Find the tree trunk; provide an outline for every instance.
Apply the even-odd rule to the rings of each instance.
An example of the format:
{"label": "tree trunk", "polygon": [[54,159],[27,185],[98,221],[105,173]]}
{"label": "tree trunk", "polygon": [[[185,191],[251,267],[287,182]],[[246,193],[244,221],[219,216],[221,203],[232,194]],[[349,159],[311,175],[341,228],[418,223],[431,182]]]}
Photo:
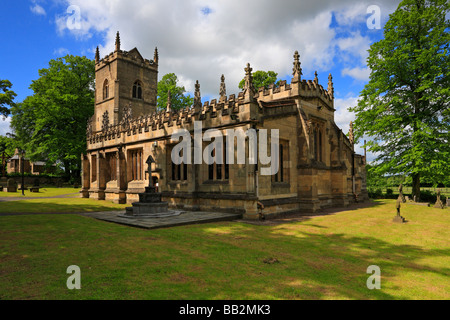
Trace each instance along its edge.
{"label": "tree trunk", "polygon": [[411,177],[413,178],[412,188],[412,192],[413,200],[415,195],[417,203],[420,199],[420,174],[415,174]]}

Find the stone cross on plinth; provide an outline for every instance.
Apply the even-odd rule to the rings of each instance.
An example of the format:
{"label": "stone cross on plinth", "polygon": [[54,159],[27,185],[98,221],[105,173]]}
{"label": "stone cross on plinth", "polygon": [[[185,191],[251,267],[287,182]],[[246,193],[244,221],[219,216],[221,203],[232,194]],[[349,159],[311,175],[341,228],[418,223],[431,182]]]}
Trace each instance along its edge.
{"label": "stone cross on plinth", "polygon": [[149,186],[145,188],[145,193],[139,193],[139,202],[132,203],[132,207],[127,207],[125,214],[119,215],[119,217],[130,218],[144,219],[168,217],[180,215],[183,211],[172,210],[168,210],[168,201],[162,201],[162,192],[156,192],[155,186],[153,186],[152,174],[151,165],[156,162],[150,154],[146,161],[147,166],[148,164],[149,181]]}
{"label": "stone cross on plinth", "polygon": [[393,222],[399,223],[403,223],[405,222],[405,218],[403,218],[400,214],[400,210],[402,199],[399,197],[396,202],[397,215],[394,217]]}
{"label": "stone cross on plinth", "polygon": [[399,192],[399,197],[403,203],[407,203],[406,202],[405,196],[404,196],[402,191],[403,189],[403,187],[401,183],[398,190]]}
{"label": "stone cross on plinth", "polygon": [[436,192],[437,197],[436,202],[434,206],[436,208],[444,209],[444,205],[441,200],[440,197],[440,189],[437,189],[437,194]]}
{"label": "stone cross on plinth", "polygon": [[151,167],[152,163],[156,163],[151,155],[149,155],[146,161],[146,163],[148,166],[149,184],[149,185],[146,189],[148,188],[149,189],[145,191],[148,192],[157,192],[155,191],[155,187],[153,184],[152,174],[152,170]]}

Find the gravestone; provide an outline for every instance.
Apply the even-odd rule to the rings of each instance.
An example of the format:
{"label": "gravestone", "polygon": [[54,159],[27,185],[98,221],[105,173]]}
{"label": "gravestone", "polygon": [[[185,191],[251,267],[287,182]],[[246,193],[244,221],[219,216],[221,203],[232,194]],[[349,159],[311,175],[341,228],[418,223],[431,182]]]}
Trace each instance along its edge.
{"label": "gravestone", "polygon": [[10,177],[7,181],[7,192],[17,192],[17,184],[15,180],[11,178]]}
{"label": "gravestone", "polygon": [[435,202],[434,208],[444,209],[444,205],[441,200],[440,197],[440,190],[438,187],[437,191],[436,196],[437,194],[436,204]]}
{"label": "gravestone", "polygon": [[403,223],[405,222],[405,218],[403,218],[400,214],[401,203],[402,201],[399,196],[396,202],[397,215],[394,217],[393,222],[399,223]]}
{"label": "gravestone", "polygon": [[32,187],[30,187],[30,192],[37,193],[39,192],[39,179],[35,178],[37,179],[34,179],[34,182]]}
{"label": "gravestone", "polygon": [[7,186],[7,180],[8,180],[6,176],[4,176],[0,178],[0,187],[6,188]]}
{"label": "gravestone", "polygon": [[450,207],[450,198],[447,197],[446,202],[446,206],[449,207]]}

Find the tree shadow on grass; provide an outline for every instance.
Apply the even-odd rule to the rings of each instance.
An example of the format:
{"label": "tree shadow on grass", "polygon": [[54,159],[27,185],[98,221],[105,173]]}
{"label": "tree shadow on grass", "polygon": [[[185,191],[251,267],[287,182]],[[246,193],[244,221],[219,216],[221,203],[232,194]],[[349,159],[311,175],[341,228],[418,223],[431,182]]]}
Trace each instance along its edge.
{"label": "tree shadow on grass", "polygon": [[[267,235],[263,240],[259,228],[249,226],[245,228],[231,228],[227,236],[235,238],[241,236],[252,242],[246,246],[247,254],[259,263],[252,263],[250,268],[256,276],[249,275],[242,285],[248,293],[248,298],[261,299],[296,299],[329,299],[334,297],[338,299],[355,299],[359,300],[374,299],[381,300],[404,299],[413,299],[413,295],[391,294],[404,289],[401,284],[415,280],[400,277],[406,277],[404,273],[431,273],[433,278],[437,275],[444,278],[450,276],[450,267],[436,268],[428,265],[420,260],[430,257],[450,257],[450,249],[426,249],[416,245],[402,244],[397,245],[369,236],[365,237],[342,234],[317,234],[309,232],[297,231],[295,235],[280,233],[280,229],[272,230],[264,228]],[[372,273],[367,273],[367,267],[375,265],[381,268],[381,289],[370,290],[366,283]],[[233,266],[233,272],[245,274],[249,274],[249,264],[240,263]],[[269,257],[277,262],[272,264],[264,263]],[[257,281],[258,275],[264,281]],[[436,283],[429,286],[440,286]]]}
{"label": "tree shadow on grass", "polygon": [[353,211],[365,208],[374,208],[383,205],[381,200],[376,201],[370,200],[365,202],[353,203],[348,206],[344,207],[333,207],[321,209],[319,212],[313,213],[307,214],[309,213],[298,212],[283,214],[277,217],[269,219],[261,220],[240,220],[243,222],[256,225],[261,225],[272,226],[292,222],[296,222],[307,221],[317,216],[333,215],[340,212],[347,211]]}

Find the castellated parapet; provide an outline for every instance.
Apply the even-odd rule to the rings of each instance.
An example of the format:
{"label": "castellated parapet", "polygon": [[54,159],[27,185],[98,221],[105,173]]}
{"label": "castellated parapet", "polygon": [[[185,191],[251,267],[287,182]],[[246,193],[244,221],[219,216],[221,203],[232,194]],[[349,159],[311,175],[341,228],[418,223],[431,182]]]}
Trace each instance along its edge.
{"label": "castellated parapet", "polygon": [[[182,128],[188,128],[192,125],[194,121],[202,121],[204,128],[213,128],[220,125],[225,126],[252,120],[259,120],[263,115],[264,103],[276,100],[291,99],[300,97],[306,101],[317,100],[326,108],[331,117],[335,110],[333,107],[334,102],[330,94],[323,87],[310,80],[303,80],[299,83],[289,84],[283,79],[278,86],[271,85],[267,88],[261,87],[252,95],[259,108],[250,108],[244,101],[244,91],[240,92],[237,97],[233,94],[222,97],[218,100],[214,99],[203,103],[200,110],[196,110],[193,106],[179,110],[163,110],[155,111],[149,114],[127,119],[123,119],[116,124],[107,126],[104,130],[99,130],[96,132],[88,131],[87,137],[89,144],[93,144],[103,141],[109,141],[113,139],[119,138],[123,135],[127,136],[140,134],[147,132],[154,132],[149,135],[156,137],[161,137],[162,133],[157,130],[161,130],[165,133]],[[108,60],[103,59],[99,64],[99,69],[106,64]],[[122,53],[114,52],[111,59],[115,59],[114,56]],[[153,60],[148,64],[155,66]]]}

